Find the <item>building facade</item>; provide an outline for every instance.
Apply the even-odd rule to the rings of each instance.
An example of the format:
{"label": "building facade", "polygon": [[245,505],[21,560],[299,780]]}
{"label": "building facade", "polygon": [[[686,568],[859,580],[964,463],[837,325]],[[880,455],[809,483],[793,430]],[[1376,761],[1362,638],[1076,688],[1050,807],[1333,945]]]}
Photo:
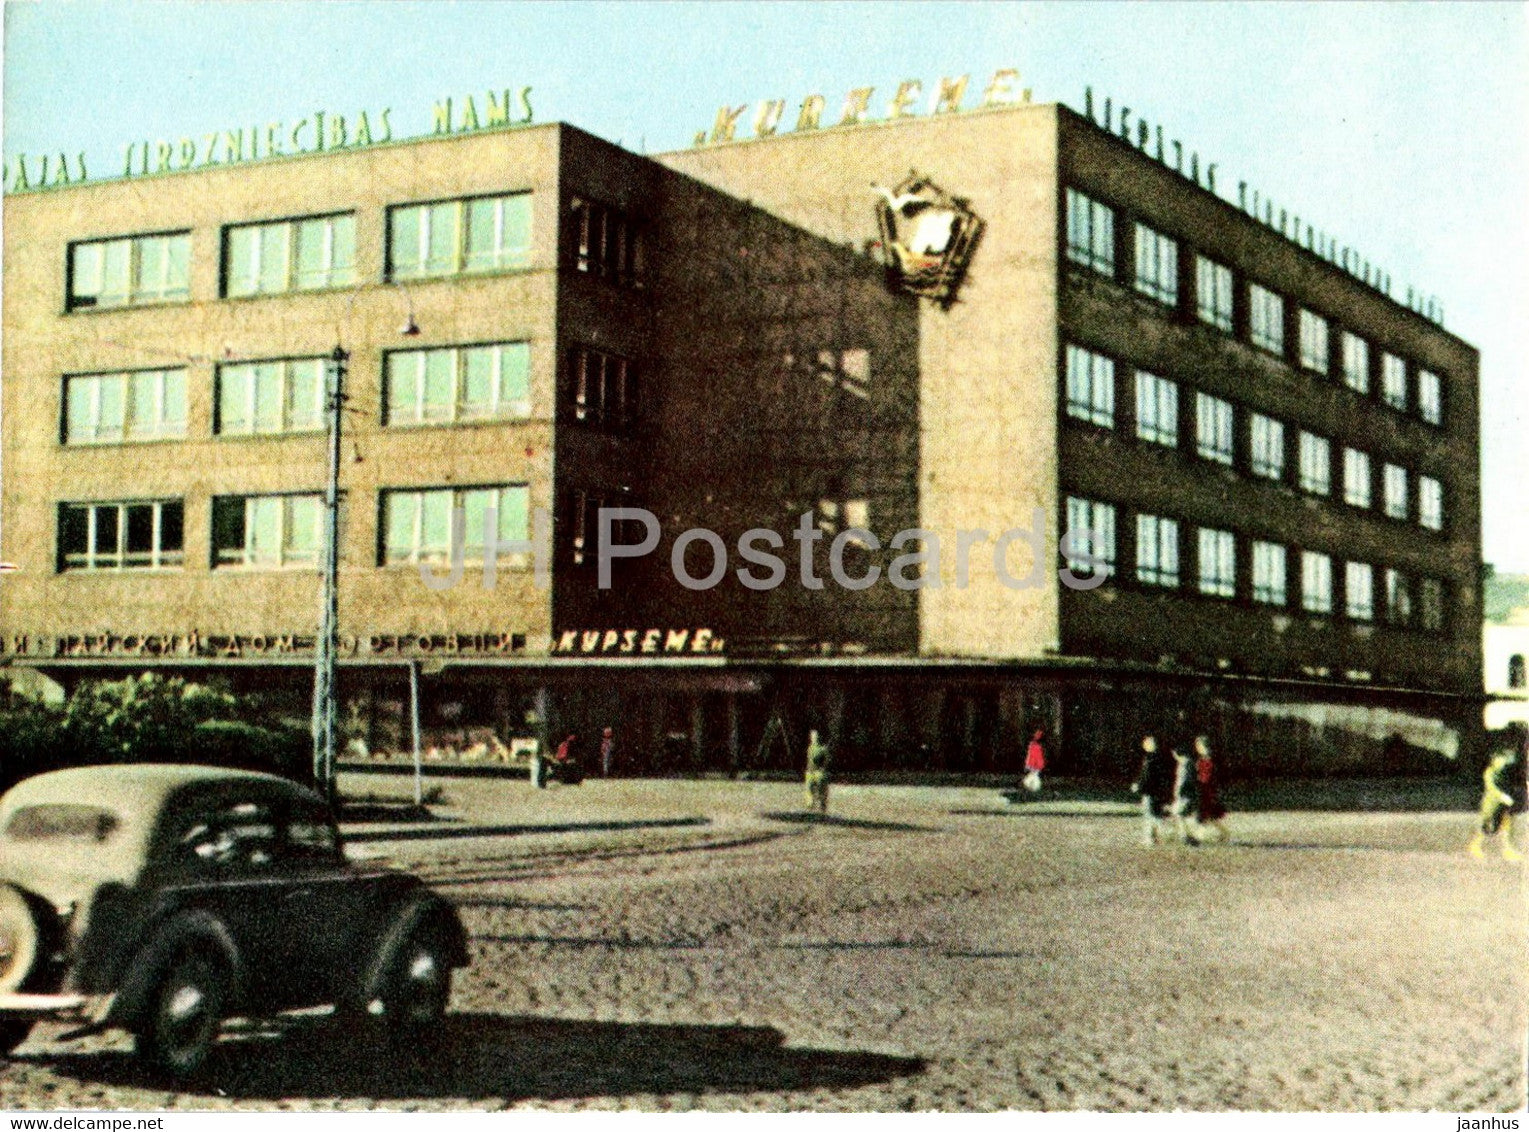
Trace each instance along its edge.
{"label": "building facade", "polygon": [[[648,160],[563,125],[532,126],[10,196],[5,217],[3,556],[22,567],[0,582],[5,659],[64,681],[142,666],[201,673],[303,696],[317,618],[326,389],[344,362],[340,603],[342,684],[356,732],[377,749],[400,746],[407,666],[423,666],[433,728],[490,726],[502,736],[620,727],[633,769],[787,766],[807,726],[827,729],[846,768],[1007,770],[1030,726],[1048,726],[1075,767],[1123,766],[1135,731],[1192,704],[1250,764],[1279,765],[1290,747],[1244,709],[1256,701],[1306,701],[1413,713],[1469,732],[1481,696],[1477,354],[1467,345],[1065,107],[1027,103],[711,145]],[[925,182],[960,196],[972,242],[953,302],[917,297],[888,244],[887,209],[928,212],[932,201],[895,195]],[[628,547],[657,536],[599,580],[600,509],[632,511],[610,533]],[[452,511],[463,509],[464,569],[452,574]]]}

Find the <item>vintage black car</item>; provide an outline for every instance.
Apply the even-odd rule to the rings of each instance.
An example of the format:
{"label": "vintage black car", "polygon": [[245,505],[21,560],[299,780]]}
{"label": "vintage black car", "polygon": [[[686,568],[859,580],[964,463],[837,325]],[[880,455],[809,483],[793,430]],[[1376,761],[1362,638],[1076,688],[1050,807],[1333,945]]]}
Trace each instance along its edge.
{"label": "vintage black car", "polygon": [[258,773],[176,765],[132,765],[62,770],[23,780],[0,799],[0,1050],[10,1052],[42,1017],[75,1017],[82,1032],[119,1026],[134,1034],[137,1053],[175,1078],[200,1070],[226,1017],[267,1017],[278,1012],[331,1004],[371,1032],[423,1037],[445,1012],[453,969],[468,963],[465,932],[454,908],[407,873],[347,862],[330,810],[317,794],[285,779]]}

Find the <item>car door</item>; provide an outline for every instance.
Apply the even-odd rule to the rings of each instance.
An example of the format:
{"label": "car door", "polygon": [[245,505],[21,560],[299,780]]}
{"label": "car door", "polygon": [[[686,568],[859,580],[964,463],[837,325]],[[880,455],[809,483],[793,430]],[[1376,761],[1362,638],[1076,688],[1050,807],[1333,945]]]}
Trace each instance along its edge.
{"label": "car door", "polygon": [[293,965],[309,935],[314,891],[282,850],[280,799],[253,791],[223,792],[205,799],[183,820],[175,848],[182,879],[183,900],[214,914],[228,929],[243,961],[245,984],[253,1009],[278,1009],[298,1002],[305,972]]}
{"label": "car door", "polygon": [[297,990],[306,1003],[331,1002],[351,984],[358,966],[365,961],[365,933],[371,919],[367,885],[345,861],[330,813],[319,799],[293,798],[286,803],[280,849],[283,870],[290,876],[294,891],[288,902],[293,924],[302,924],[302,931],[288,936],[292,946],[287,959]]}

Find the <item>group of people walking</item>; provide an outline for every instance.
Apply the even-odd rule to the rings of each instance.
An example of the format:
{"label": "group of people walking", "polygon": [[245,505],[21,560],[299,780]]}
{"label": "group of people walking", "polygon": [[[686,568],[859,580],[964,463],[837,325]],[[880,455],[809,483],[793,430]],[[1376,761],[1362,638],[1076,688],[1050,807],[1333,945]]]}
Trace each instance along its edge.
{"label": "group of people walking", "polygon": [[1150,846],[1169,838],[1196,846],[1212,838],[1223,842],[1230,838],[1226,823],[1227,810],[1220,797],[1219,773],[1206,734],[1195,735],[1191,743],[1161,742],[1155,734],[1148,733],[1140,742],[1143,755],[1139,774],[1131,790],[1140,797],[1143,843]]}

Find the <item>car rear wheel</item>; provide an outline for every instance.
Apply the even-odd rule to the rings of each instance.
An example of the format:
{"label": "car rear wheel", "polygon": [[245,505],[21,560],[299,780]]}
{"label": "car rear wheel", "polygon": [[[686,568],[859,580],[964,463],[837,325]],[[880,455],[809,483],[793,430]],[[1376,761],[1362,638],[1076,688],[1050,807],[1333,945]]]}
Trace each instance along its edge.
{"label": "car rear wheel", "polygon": [[23,895],[11,885],[0,885],[0,993],[15,993],[26,987],[36,972],[41,960],[41,927],[32,909]]}
{"label": "car rear wheel", "polygon": [[203,1066],[217,1040],[229,989],[228,975],[222,963],[200,950],[191,950],[181,954],[167,966],[150,998],[149,1013],[136,1040],[136,1052],[153,1067],[177,1079],[193,1077]]}

